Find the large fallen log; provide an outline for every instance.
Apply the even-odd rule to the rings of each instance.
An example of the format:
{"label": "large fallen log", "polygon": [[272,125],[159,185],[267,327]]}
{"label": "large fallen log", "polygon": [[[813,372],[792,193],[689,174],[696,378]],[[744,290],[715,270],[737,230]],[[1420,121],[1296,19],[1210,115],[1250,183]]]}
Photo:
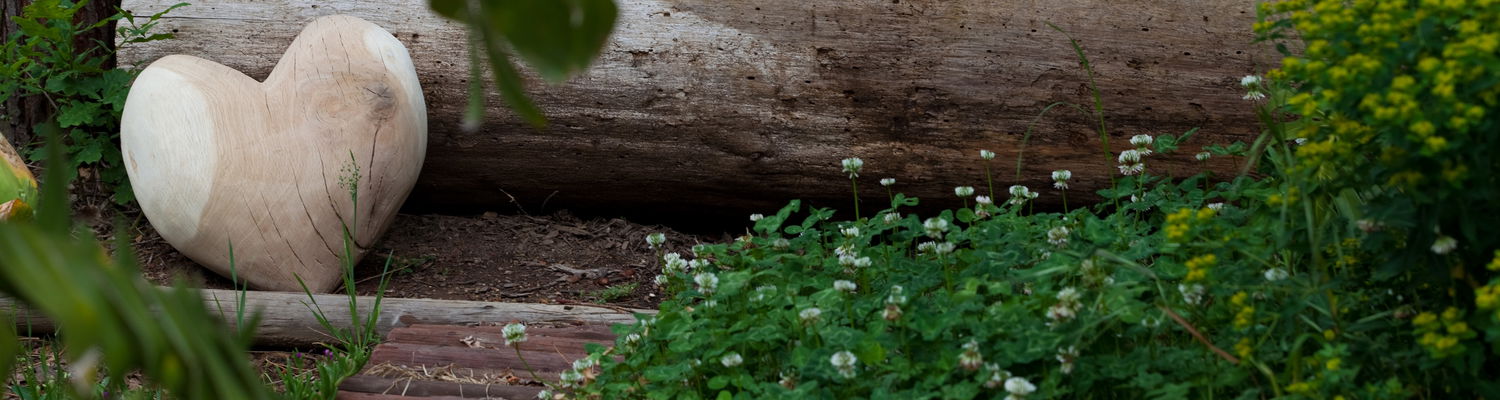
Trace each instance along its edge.
{"label": "large fallen log", "polygon": [[[1233,172],[1237,160],[1220,157],[1201,164],[1190,156],[1202,145],[1250,139],[1258,127],[1237,79],[1272,60],[1264,47],[1252,45],[1253,2],[1238,0],[1105,1],[953,0],[857,1],[747,0],[618,0],[621,10],[615,33],[595,67],[566,85],[531,90],[552,122],[546,130],[534,130],[502,106],[497,94],[489,96],[490,111],[480,132],[464,132],[459,128],[468,86],[464,28],[430,13],[424,0],[273,0],[250,2],[204,0],[170,14],[161,27],[177,33],[177,39],[122,49],[120,63],[142,65],[170,53],[201,56],[263,79],[301,26],[317,16],[339,13],[359,16],[390,30],[411,50],[430,110],[430,154],[407,210],[510,209],[515,201],[535,212],[540,204],[609,213],[668,213],[681,216],[707,209],[737,213],[774,209],[793,197],[848,209],[848,177],[839,171],[838,160],[857,155],[865,160],[864,182],[872,201],[886,195],[872,184],[881,177],[897,178],[896,190],[926,199],[956,202],[951,189],[959,185],[985,186],[978,149],[995,150],[996,187],[1012,184],[1027,125],[1048,105],[1059,100],[1089,106],[1088,81],[1066,37],[1045,24],[1056,23],[1080,39],[1096,69],[1114,152],[1126,148],[1129,135],[1181,133],[1198,126],[1202,133],[1184,146],[1185,154],[1150,159],[1149,172],[1185,175],[1205,169]],[[1074,201],[1108,184],[1114,161],[1102,152],[1092,116],[1062,106],[1043,118],[1027,144],[1020,182],[1042,191],[1041,203],[1054,205],[1060,198],[1050,186],[1050,170],[1072,169]],[[178,0],[124,0],[123,7],[140,15],[163,9]]]}
{"label": "large fallen log", "polygon": [[[455,325],[511,322],[597,324],[635,323],[634,313],[653,314],[653,310],[634,310],[582,305],[559,305],[397,298],[385,298],[381,305],[382,311],[376,325],[381,337],[397,327],[416,325]],[[253,343],[260,346],[305,348],[333,340],[316,319],[310,307],[315,303],[334,326],[343,329],[350,328],[348,297],[340,295],[313,295],[311,299],[302,293],[248,291],[245,298],[246,314],[259,312],[261,316]],[[11,313],[20,334],[40,335],[53,333],[57,328],[52,321],[6,297],[0,296],[0,313]],[[221,316],[232,327],[236,321],[238,292],[230,290],[203,289],[202,294],[209,311],[219,311]],[[359,314],[367,316],[374,303],[374,297],[362,296],[357,298]]]}

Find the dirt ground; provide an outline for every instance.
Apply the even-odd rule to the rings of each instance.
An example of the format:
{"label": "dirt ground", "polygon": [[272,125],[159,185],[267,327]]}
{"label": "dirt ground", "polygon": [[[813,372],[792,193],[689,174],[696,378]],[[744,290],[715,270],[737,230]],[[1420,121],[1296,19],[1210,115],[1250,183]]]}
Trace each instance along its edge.
{"label": "dirt ground", "polygon": [[[668,251],[688,253],[692,245],[707,239],[658,226],[644,226],[621,219],[581,219],[564,212],[543,217],[489,213],[478,216],[415,215],[400,214],[385,236],[356,268],[356,286],[361,294],[370,295],[377,290],[385,263],[390,260],[387,297],[546,303],[595,302],[638,308],[656,308],[660,295],[652,280],[660,268],[643,237],[652,232],[666,233]],[[166,285],[179,277],[192,286],[211,288],[230,288],[230,281],[203,268],[176,251],[141,219],[134,237],[143,274],[153,282]]]}

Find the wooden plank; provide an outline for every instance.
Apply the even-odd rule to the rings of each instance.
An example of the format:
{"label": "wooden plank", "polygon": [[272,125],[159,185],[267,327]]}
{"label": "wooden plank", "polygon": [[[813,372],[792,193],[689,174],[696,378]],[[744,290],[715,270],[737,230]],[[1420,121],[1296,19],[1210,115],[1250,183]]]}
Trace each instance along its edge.
{"label": "wooden plank", "polygon": [[[1184,175],[1207,169],[1230,174],[1239,164],[1233,157],[1192,160],[1201,145],[1253,140],[1260,126],[1237,80],[1278,60],[1269,46],[1253,44],[1254,2],[1239,0],[910,0],[906,1],[698,0],[619,0],[619,22],[599,61],[584,75],[560,86],[533,86],[532,95],[551,121],[548,129],[537,131],[506,109],[496,91],[490,90],[485,123],[477,133],[460,129],[469,88],[465,28],[431,14],[426,0],[203,0],[169,14],[159,29],[178,33],[177,39],[123,47],[120,62],[140,66],[171,53],[202,56],[263,79],[304,24],[321,15],[344,14],[365,18],[389,30],[410,49],[429,107],[429,156],[408,204],[408,210],[513,209],[512,201],[534,211],[544,202],[554,207],[686,219],[705,214],[742,221],[744,213],[773,211],[796,197],[820,206],[848,207],[848,176],[838,172],[839,158],[862,156],[867,184],[885,176],[898,179],[896,190],[922,198],[922,206],[957,206],[952,187],[985,183],[986,170],[976,151],[987,148],[1000,154],[991,167],[998,187],[1021,183],[1043,193],[1037,202],[1059,205],[1061,194],[1051,188],[1051,170],[1073,170],[1071,201],[1086,202],[1116,174],[1113,158],[1101,153],[1094,115],[1065,106],[1052,110],[1030,135],[1019,180],[1012,175],[1030,124],[1047,105],[1062,101],[1087,107],[1094,103],[1068,37],[1047,27],[1050,22],[1072,31],[1093,61],[1115,152],[1127,148],[1129,135],[1177,133],[1203,128],[1179,155],[1151,158],[1150,173]],[[163,9],[179,0],[125,0],[122,7],[142,16]],[[866,190],[872,205],[885,201],[884,190]]]}
{"label": "wooden plank", "polygon": [[366,393],[341,391],[336,394],[335,400],[406,400],[413,399],[436,400],[460,400],[465,398],[454,396],[430,396],[416,397],[387,394]]}
{"label": "wooden plank", "polygon": [[[580,305],[558,305],[421,299],[385,298],[382,304],[382,312],[375,326],[383,337],[394,328],[423,324],[439,324],[458,325],[523,321],[529,323],[551,322],[573,324],[594,324],[635,323],[633,315],[609,308]],[[347,297],[340,295],[314,295],[311,302],[306,294],[252,291],[246,293],[246,312],[259,312],[262,318],[256,329],[255,345],[285,347],[308,347],[331,340],[308,308],[314,301],[336,327],[347,328],[351,325]],[[18,304],[11,298],[0,296],[0,312],[14,312],[12,316],[21,332],[37,335],[51,334],[56,328],[51,320]],[[210,310],[223,310],[222,316],[233,327],[238,293],[230,290],[203,289],[202,295]],[[365,316],[374,304],[374,297],[361,296],[357,299],[359,312]],[[630,310],[645,314],[655,314],[650,310]]]}
{"label": "wooden plank", "polygon": [[[445,325],[415,325],[392,330],[387,336],[386,342],[462,347],[469,346],[463,341],[469,337],[490,346],[503,346],[504,338],[500,326],[480,326],[472,327]],[[529,341],[523,346],[534,345],[559,345],[564,349],[581,351],[586,343],[594,343],[606,346],[613,345],[615,336],[607,327],[587,325],[574,328],[527,327]]]}
{"label": "wooden plank", "polygon": [[[395,365],[411,367],[437,367],[450,366],[460,368],[495,370],[512,370],[515,375],[525,378],[530,378],[526,368],[517,356],[515,350],[508,347],[492,348],[474,348],[401,343],[384,343],[375,348],[367,364],[372,366],[387,363]],[[542,379],[555,380],[562,371],[570,369],[573,361],[587,355],[581,351],[571,353],[558,350],[549,345],[539,343],[531,346],[521,346],[521,353],[525,360]]]}
{"label": "wooden plank", "polygon": [[534,386],[490,385],[427,381],[398,378],[387,378],[365,375],[357,375],[345,379],[339,386],[341,392],[368,393],[414,397],[444,396],[462,398],[534,399],[543,388]]}

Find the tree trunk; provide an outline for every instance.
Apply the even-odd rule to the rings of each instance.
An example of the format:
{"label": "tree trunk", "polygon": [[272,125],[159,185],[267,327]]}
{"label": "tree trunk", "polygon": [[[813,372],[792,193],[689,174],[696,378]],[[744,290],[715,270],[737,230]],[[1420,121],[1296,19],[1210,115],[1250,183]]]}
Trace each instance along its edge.
{"label": "tree trunk", "polygon": [[[44,98],[37,96],[13,97],[0,102],[0,135],[9,138],[19,148],[28,148],[33,139],[33,127],[51,117],[52,111]],[[74,16],[74,23],[79,26],[89,26],[115,14],[121,0],[93,0]],[[114,49],[115,23],[110,23],[105,26],[80,33],[74,40],[74,48],[79,49],[87,49],[99,44],[106,46],[102,51],[108,52]],[[24,7],[30,4],[33,0],[0,0],[0,16],[4,17],[0,24],[0,41],[8,40],[19,31],[12,17],[21,15]],[[116,62],[112,59],[103,66],[107,68],[113,68]]]}
{"label": "tree trunk", "polygon": [[[382,312],[375,327],[383,338],[394,328],[415,325],[458,325],[482,323],[504,323],[518,321],[529,323],[548,323],[627,324],[636,322],[632,313],[654,314],[653,310],[620,309],[586,305],[562,305],[395,298],[385,298],[382,302]],[[246,292],[245,307],[247,319],[250,313],[259,312],[261,317],[253,343],[261,346],[284,347],[311,347],[317,344],[330,341],[332,337],[323,329],[310,308],[313,302],[303,293],[250,291]],[[0,296],[0,312],[11,313],[21,335],[40,335],[53,333],[57,328],[52,321],[8,297]],[[236,317],[239,294],[232,290],[202,289],[202,295],[209,311],[221,311],[220,315],[232,328]],[[334,326],[343,330],[351,327],[347,297],[341,295],[313,295],[316,303]],[[374,297],[362,296],[357,299],[360,315],[367,315],[374,302]]]}
{"label": "tree trunk", "polygon": [[[1063,105],[1036,119],[1050,103],[1067,102],[1092,110],[1089,82],[1066,36],[1048,27],[1049,22],[1069,31],[1087,51],[1103,99],[1110,151],[1124,150],[1131,134],[1179,134],[1196,127],[1202,130],[1177,154],[1152,156],[1148,172],[1184,176],[1206,169],[1232,174],[1239,160],[1217,157],[1205,163],[1192,159],[1201,146],[1254,138],[1257,123],[1237,81],[1273,60],[1265,47],[1252,45],[1253,3],[1239,0],[913,0],[881,2],[838,0],[618,0],[621,14],[611,42],[593,68],[565,85],[531,88],[551,123],[536,131],[506,109],[492,91],[485,123],[478,133],[460,130],[468,83],[464,28],[432,14],[421,0],[270,0],[253,2],[202,1],[173,12],[160,27],[179,33],[177,39],[122,49],[121,63],[141,66],[167,54],[188,54],[215,60],[262,80],[302,26],[319,15],[346,14],[363,17],[389,30],[411,50],[429,107],[429,155],[407,211],[509,209],[514,203],[536,213],[542,205],[606,214],[660,214],[684,217],[773,211],[793,198],[849,210],[850,182],[838,165],[843,157],[863,157],[860,187],[870,210],[884,207],[886,194],[876,180],[895,177],[894,190],[923,198],[923,205],[957,205],[954,186],[974,186],[987,195],[986,166],[977,153],[986,148],[1000,155],[990,164],[999,201],[1008,185],[1020,183],[1040,192],[1043,207],[1060,203],[1060,192],[1051,188],[1050,171],[1072,169],[1070,202],[1087,202],[1117,174],[1113,155],[1105,154],[1091,113]],[[165,8],[177,0],[125,0],[124,7],[142,15]],[[1027,144],[1024,133],[1038,120]]]}

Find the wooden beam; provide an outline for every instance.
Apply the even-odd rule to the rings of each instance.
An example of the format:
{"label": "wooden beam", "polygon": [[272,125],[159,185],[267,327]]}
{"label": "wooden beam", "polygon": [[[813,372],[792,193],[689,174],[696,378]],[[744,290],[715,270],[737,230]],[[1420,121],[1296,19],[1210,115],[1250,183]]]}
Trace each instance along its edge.
{"label": "wooden beam", "polygon": [[[531,323],[611,324],[636,322],[633,315],[616,309],[583,305],[558,305],[399,298],[385,298],[381,305],[382,311],[376,326],[382,338],[394,328],[420,324],[453,325],[518,322]],[[337,328],[349,328],[348,297],[340,295],[313,295],[311,301],[307,295],[299,293],[246,291],[245,304],[247,312],[259,312],[261,317],[253,343],[259,346],[304,348],[332,340],[318,322],[310,308],[314,301]],[[57,328],[51,320],[7,297],[0,297],[0,312],[12,314],[21,335],[42,335],[54,333]],[[233,327],[238,303],[238,293],[231,290],[202,289],[202,295],[210,311],[222,310],[222,317]],[[357,301],[360,314],[366,316],[374,302],[374,297],[360,296]],[[655,314],[653,310],[629,310],[644,314]]]}

